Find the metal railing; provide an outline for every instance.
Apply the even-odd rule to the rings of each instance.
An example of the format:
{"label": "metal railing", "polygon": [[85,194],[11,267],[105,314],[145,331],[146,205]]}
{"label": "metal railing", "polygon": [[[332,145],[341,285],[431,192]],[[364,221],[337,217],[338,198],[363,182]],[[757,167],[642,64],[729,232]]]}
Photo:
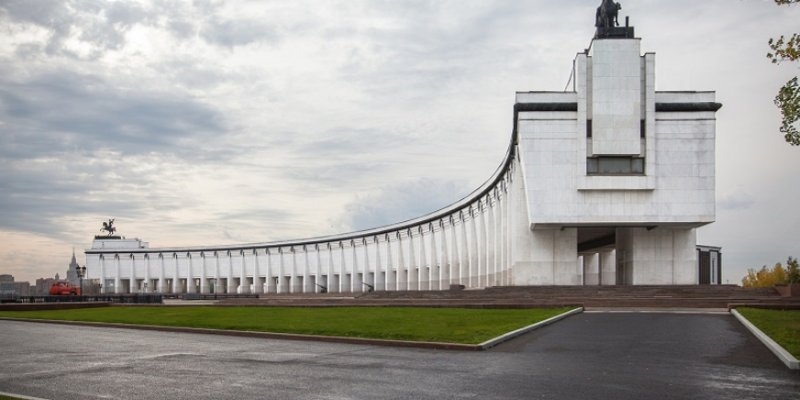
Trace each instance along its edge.
{"label": "metal railing", "polygon": [[79,296],[75,295],[67,296],[18,296],[14,302],[27,304],[36,303],[61,303],[84,302],[99,302],[129,304],[161,304],[163,301],[163,296],[160,294],[127,294],[125,295],[83,295]]}

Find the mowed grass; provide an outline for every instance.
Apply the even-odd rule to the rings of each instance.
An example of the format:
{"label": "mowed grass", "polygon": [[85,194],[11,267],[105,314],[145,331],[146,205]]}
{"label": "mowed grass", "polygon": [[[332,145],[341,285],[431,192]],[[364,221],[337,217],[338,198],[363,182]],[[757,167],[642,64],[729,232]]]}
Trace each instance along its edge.
{"label": "mowed grass", "polygon": [[790,353],[800,360],[800,310],[779,310],[748,308],[737,308],[740,314],[746,318]]}
{"label": "mowed grass", "polygon": [[157,306],[132,306],[40,311],[0,311],[1,317],[80,321],[218,329],[368,338],[477,344],[510,331],[535,323],[565,312],[571,308],[502,309],[426,308],[402,307],[350,307],[318,308],[274,307],[229,307],[195,306],[167,307]]}

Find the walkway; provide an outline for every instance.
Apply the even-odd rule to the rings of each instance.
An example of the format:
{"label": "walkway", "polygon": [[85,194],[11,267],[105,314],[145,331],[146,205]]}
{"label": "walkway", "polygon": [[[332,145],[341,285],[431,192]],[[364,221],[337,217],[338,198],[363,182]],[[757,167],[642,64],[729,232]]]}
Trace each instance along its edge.
{"label": "walkway", "polygon": [[147,399],[158,398],[189,399],[231,398],[300,399],[446,399],[481,398],[504,399],[558,398],[587,399],[693,398],[698,399],[800,399],[800,374],[785,367],[729,315],[699,314],[584,313],[519,338],[486,352],[437,351],[311,342],[301,342],[191,334],[183,334],[0,321],[0,341],[4,350],[0,371],[0,392],[10,392],[45,398],[74,399],[111,398]]}

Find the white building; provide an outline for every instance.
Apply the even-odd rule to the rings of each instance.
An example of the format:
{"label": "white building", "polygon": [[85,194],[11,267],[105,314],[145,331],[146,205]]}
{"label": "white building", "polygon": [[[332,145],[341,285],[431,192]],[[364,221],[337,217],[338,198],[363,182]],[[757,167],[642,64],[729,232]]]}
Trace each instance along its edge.
{"label": "white building", "polygon": [[640,38],[633,38],[633,27],[600,27],[589,49],[575,56],[572,92],[519,92],[516,97],[514,128],[505,160],[494,176],[468,198],[434,213],[404,223],[353,233],[291,241],[208,247],[151,248],[141,240],[97,237],[86,253],[88,278],[101,280],[104,292],[242,293],[329,292],[359,292],[373,287],[377,290],[440,290],[454,283],[477,288],[497,285],[700,284],[695,228],[715,221],[715,112],[720,107],[713,92],[664,92],[655,90],[655,53],[640,53]]}

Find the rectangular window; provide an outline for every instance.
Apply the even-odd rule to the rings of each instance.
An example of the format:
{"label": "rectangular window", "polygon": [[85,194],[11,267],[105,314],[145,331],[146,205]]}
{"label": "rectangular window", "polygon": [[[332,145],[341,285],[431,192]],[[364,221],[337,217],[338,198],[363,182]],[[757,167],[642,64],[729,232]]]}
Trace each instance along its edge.
{"label": "rectangular window", "polygon": [[645,120],[640,120],[640,138],[645,138],[646,136],[646,124]]}
{"label": "rectangular window", "polygon": [[644,158],[638,157],[610,156],[600,156],[598,157],[591,157],[587,158],[587,174],[592,175],[644,175]]}

